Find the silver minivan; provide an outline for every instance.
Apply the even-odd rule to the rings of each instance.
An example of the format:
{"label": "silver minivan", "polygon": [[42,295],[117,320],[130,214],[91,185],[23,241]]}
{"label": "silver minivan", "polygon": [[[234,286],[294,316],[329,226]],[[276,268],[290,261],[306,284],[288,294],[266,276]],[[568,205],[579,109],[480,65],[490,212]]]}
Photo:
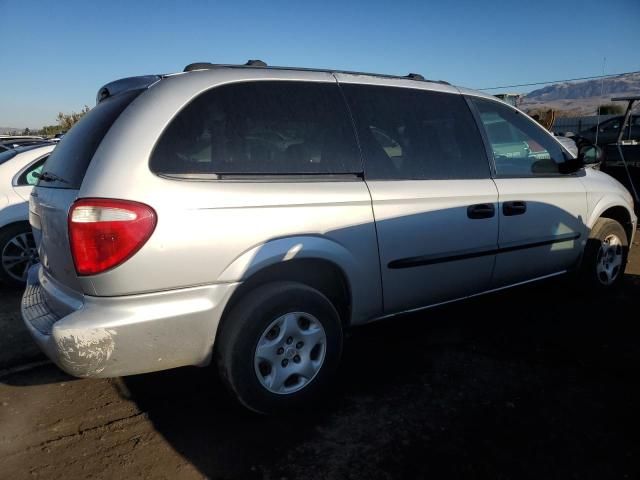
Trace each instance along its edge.
{"label": "silver minivan", "polygon": [[47,161],[30,199],[30,218],[42,262],[30,270],[21,314],[36,341],[53,361],[71,375],[105,377],[136,374],[189,365],[216,365],[231,392],[248,408],[262,412],[275,412],[309,403],[328,382],[340,359],[344,329],[383,318],[570,272],[592,289],[610,289],[620,282],[636,225],[632,197],[616,180],[584,164],[598,162],[598,148],[584,148],[576,158],[526,114],[490,96],[415,76],[400,77],[336,71],[269,67],[255,61],[243,66],[195,64],[176,74],[126,78],[99,89],[96,106],[64,137]]}

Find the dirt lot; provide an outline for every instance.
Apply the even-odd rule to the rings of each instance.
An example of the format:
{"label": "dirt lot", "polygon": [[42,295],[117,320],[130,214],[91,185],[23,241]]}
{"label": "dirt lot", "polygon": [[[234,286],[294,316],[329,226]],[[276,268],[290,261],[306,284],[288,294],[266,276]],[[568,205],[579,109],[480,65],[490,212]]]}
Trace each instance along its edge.
{"label": "dirt lot", "polygon": [[[601,299],[570,290],[566,282],[556,280],[354,330],[348,339],[340,376],[330,398],[315,412],[283,418],[263,418],[241,410],[227,399],[210,370],[190,368],[113,380],[71,379],[49,364],[0,377],[0,477],[10,479],[31,478],[308,478],[479,478],[500,479],[587,478],[591,479],[640,478],[640,364],[638,305],[640,289],[640,249],[637,245],[621,292]],[[1,297],[3,321],[17,321],[18,292],[4,292]],[[1,346],[18,341],[25,350],[33,348],[22,338],[3,337]]]}

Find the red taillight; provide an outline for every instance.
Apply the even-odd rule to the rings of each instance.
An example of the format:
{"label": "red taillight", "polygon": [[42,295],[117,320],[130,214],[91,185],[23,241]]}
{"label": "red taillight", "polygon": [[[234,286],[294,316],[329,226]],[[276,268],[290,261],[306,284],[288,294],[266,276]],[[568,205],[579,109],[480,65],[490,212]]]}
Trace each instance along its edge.
{"label": "red taillight", "polygon": [[81,199],[74,203],[69,211],[68,224],[71,250],[76,270],[79,275],[91,275],[103,272],[124,262],[136,253],[145,243],[153,233],[156,223],[156,214],[152,208],[140,203],[122,200],[102,199]]}

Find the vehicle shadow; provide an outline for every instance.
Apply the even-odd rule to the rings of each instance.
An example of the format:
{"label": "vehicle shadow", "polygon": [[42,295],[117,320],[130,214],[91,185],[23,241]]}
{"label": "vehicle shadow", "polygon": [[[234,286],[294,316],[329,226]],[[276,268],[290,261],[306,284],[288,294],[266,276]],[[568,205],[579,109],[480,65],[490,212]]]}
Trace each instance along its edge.
{"label": "vehicle shadow", "polygon": [[640,427],[635,406],[640,399],[637,387],[640,327],[631,311],[640,287],[640,275],[627,275],[621,291],[598,299],[572,289],[563,278],[391,319],[353,330],[348,337],[339,375],[330,393],[312,411],[275,418],[259,416],[242,409],[228,397],[213,370],[190,368],[122,378],[126,395],[145,411],[159,433],[207,478],[388,478],[444,475],[448,478],[487,476],[495,478],[539,478],[545,476],[601,478],[633,470],[640,451],[640,443],[627,440],[625,430]]}
{"label": "vehicle shadow", "polygon": [[20,313],[20,302],[22,297],[23,289],[10,286],[6,286],[0,283],[0,372],[23,364],[29,362],[44,360],[44,356],[33,340],[22,320]]}

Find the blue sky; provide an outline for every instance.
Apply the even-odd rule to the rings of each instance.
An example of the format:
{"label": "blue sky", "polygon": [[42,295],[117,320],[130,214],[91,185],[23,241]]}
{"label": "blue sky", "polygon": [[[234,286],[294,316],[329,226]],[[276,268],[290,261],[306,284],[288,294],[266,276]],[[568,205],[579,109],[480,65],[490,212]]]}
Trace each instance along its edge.
{"label": "blue sky", "polygon": [[85,104],[93,106],[97,89],[111,80],[132,75],[179,71],[190,62],[240,63],[255,57],[274,65],[332,68],[398,74],[417,72],[429,78],[445,79],[455,84],[475,88],[596,75],[600,74],[605,56],[607,73],[640,70],[640,0],[524,1],[399,1],[277,1],[249,2],[112,0],[108,2],[64,0],[50,1],[0,0],[0,43],[3,53],[3,68],[0,77],[0,126],[35,127],[54,123],[57,111],[77,111]]}

